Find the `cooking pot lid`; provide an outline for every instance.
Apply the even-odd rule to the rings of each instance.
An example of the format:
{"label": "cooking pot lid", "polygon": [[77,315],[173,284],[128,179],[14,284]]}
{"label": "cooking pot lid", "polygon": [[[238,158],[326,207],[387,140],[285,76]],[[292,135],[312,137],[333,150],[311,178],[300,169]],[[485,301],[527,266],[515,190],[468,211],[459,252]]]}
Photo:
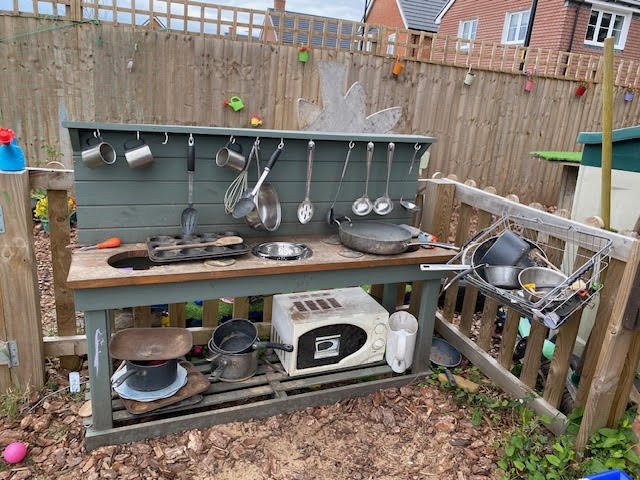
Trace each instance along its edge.
{"label": "cooking pot lid", "polygon": [[129,328],[116,332],[111,339],[109,346],[111,357],[123,360],[163,360],[181,357],[189,352],[193,345],[192,332],[184,328],[172,327],[164,328]]}

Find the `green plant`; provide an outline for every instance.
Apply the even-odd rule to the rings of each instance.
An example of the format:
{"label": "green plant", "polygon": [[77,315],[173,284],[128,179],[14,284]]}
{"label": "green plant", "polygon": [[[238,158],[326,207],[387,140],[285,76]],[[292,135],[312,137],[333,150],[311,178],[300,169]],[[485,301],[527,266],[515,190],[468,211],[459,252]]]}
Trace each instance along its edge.
{"label": "green plant", "polygon": [[0,415],[14,420],[20,413],[22,405],[28,401],[29,397],[29,389],[21,390],[14,387],[9,387],[4,393],[0,394]]}
{"label": "green plant", "polygon": [[53,145],[48,143],[44,143],[42,146],[43,151],[44,150],[47,157],[48,161],[57,161],[62,157],[62,153],[57,147]]}
{"label": "green plant", "polygon": [[503,449],[503,455],[497,464],[503,472],[502,480],[520,479],[541,480],[563,480],[576,479],[575,470],[573,466],[575,454],[571,442],[568,437],[564,436],[553,442],[543,432],[542,419],[531,410],[527,408],[520,408],[520,424],[513,428],[510,434],[500,445]]}
{"label": "green plant", "polygon": [[576,479],[588,474],[601,472],[610,469],[622,469],[631,474],[632,478],[640,478],[640,459],[633,449],[638,440],[631,430],[631,420],[635,415],[635,410],[630,410],[620,423],[617,429],[609,428],[600,429],[591,436],[583,456],[579,457],[574,448],[575,436],[578,432],[583,413],[582,409],[577,409],[567,416],[568,426],[566,434],[553,438],[545,434],[542,428],[545,420],[536,416],[531,410],[524,408],[521,411],[521,421],[501,444],[504,453],[497,465],[503,470],[502,480],[520,479],[543,480],[547,479],[563,480]]}
{"label": "green plant", "polygon": [[632,474],[632,478],[640,478],[640,458],[633,449],[638,440],[631,429],[633,410],[630,410],[620,422],[617,429],[609,428],[603,428],[594,433],[591,437],[586,449],[586,455],[587,459],[584,463],[583,470],[585,474],[595,473],[610,469],[622,469]]}

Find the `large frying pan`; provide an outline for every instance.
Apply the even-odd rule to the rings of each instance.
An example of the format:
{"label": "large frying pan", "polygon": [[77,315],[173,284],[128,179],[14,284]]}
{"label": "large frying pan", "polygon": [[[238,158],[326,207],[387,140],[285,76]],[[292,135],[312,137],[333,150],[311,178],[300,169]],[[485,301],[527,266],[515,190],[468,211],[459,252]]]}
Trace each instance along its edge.
{"label": "large frying pan", "polygon": [[403,253],[413,246],[434,246],[451,249],[458,249],[455,246],[436,242],[412,242],[412,233],[407,229],[399,225],[378,221],[371,221],[351,222],[347,217],[335,220],[339,227],[339,236],[341,243],[347,247],[361,252],[379,255],[389,255]]}

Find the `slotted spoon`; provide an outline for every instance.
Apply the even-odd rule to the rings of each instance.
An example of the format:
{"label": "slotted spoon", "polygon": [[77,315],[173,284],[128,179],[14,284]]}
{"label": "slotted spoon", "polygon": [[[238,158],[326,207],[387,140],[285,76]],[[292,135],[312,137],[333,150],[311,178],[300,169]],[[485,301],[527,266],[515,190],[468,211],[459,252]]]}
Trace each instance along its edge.
{"label": "slotted spoon", "polygon": [[315,147],[315,142],[309,139],[308,146],[307,172],[306,183],[306,191],[304,200],[298,205],[297,214],[298,219],[301,224],[306,224],[312,219],[314,212],[314,208],[312,203],[310,200],[310,189],[312,176],[314,151]]}

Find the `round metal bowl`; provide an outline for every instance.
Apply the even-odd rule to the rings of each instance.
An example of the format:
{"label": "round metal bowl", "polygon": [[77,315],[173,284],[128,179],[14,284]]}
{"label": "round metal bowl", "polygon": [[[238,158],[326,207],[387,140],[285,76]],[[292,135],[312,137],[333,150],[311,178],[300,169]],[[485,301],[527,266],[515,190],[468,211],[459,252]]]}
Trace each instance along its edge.
{"label": "round metal bowl", "polygon": [[259,257],[275,260],[298,260],[308,258],[312,253],[310,248],[303,244],[288,242],[266,242],[256,245],[252,250],[253,254]]}
{"label": "round metal bowl", "polygon": [[[526,299],[534,304],[539,301],[556,287],[566,281],[568,277],[562,273],[549,268],[539,267],[531,267],[523,270],[518,276],[518,281]],[[574,292],[565,290],[552,297],[554,302],[563,302],[573,295]],[[536,284],[535,291],[524,287],[529,284]]]}
{"label": "round metal bowl", "polygon": [[523,267],[511,266],[505,266],[487,265],[481,269],[481,273],[489,284],[499,288],[507,289],[511,289],[511,290],[520,288],[518,280],[518,275],[523,271]]}

